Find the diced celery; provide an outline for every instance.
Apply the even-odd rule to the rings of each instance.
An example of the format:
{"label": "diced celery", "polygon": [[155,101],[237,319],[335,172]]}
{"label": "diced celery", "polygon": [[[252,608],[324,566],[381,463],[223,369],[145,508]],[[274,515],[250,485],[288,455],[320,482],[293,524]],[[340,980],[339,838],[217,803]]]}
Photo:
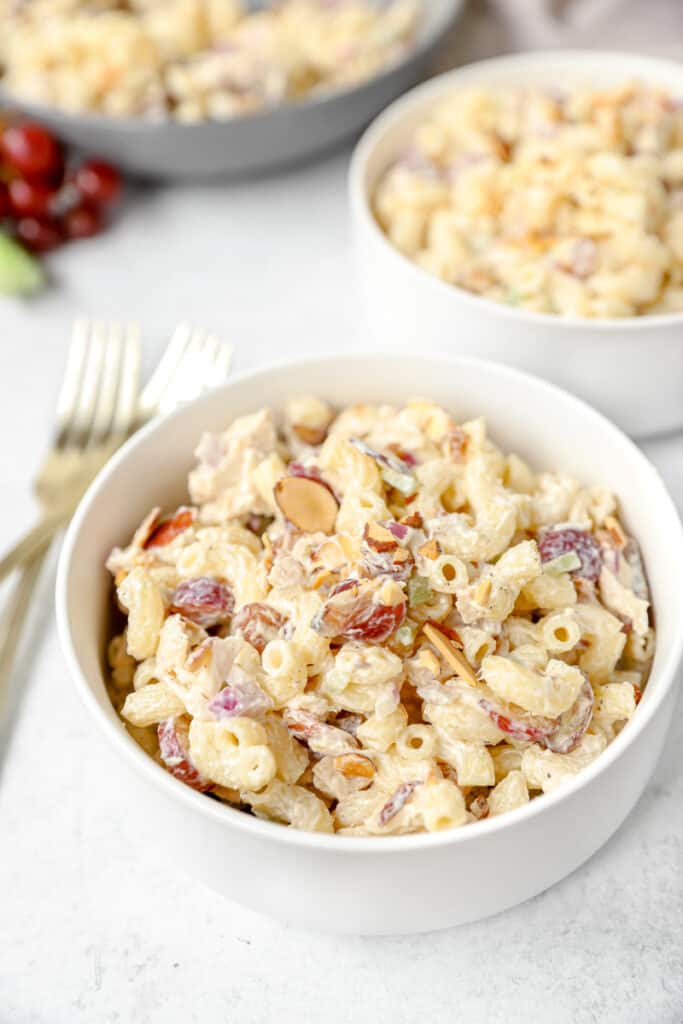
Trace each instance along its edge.
{"label": "diced celery", "polygon": [[433,592],[426,578],[419,576],[413,576],[408,582],[407,591],[408,589],[409,606],[414,607],[426,603],[432,600],[433,596]]}
{"label": "diced celery", "polygon": [[416,634],[416,631],[414,627],[409,625],[403,625],[397,630],[395,635],[398,643],[405,647],[410,647],[414,642]]}
{"label": "diced celery", "polygon": [[569,551],[544,564],[543,567],[543,572],[552,575],[558,575],[565,572],[571,572],[581,566],[581,560],[575,551]]}

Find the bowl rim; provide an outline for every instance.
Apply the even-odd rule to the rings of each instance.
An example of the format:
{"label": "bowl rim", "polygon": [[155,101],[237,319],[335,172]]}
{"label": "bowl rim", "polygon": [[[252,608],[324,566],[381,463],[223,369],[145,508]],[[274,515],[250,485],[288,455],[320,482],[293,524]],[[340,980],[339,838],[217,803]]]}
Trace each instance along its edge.
{"label": "bowl rim", "polygon": [[[178,121],[171,118],[148,118],[143,115],[120,117],[97,112],[65,110],[53,104],[32,101],[5,88],[0,74],[0,101],[26,111],[32,116],[51,120],[55,123],[115,131],[120,130],[137,134],[156,129],[164,129],[191,133],[210,127],[218,129],[243,124],[257,124],[285,112],[315,109],[338,100],[353,97],[389,79],[394,73],[427,55],[451,29],[464,10],[465,0],[441,0],[442,5],[431,25],[428,20],[425,31],[416,33],[415,44],[374,75],[358,82],[339,86],[317,93],[243,115],[238,114],[195,122]],[[429,4],[429,0],[420,0],[421,8],[420,17],[424,28],[425,4]]]}
{"label": "bowl rim", "polygon": [[[79,696],[115,748],[119,749],[132,767],[137,767],[160,793],[227,828],[236,827],[251,836],[324,852],[400,854],[412,850],[427,850],[445,845],[473,842],[536,817],[573,797],[616,762],[655,716],[677,683],[677,671],[683,657],[683,629],[665,655],[657,677],[662,678],[651,698],[643,700],[627,725],[595,760],[557,790],[536,798],[517,809],[476,823],[476,828],[464,827],[429,833],[366,837],[308,832],[258,818],[199,793],[178,780],[153,760],[130,736],[112,706],[105,711],[98,700],[77,657],[68,608],[68,591],[73,568],[74,551],[96,496],[131,453],[145,444],[148,438],[165,432],[189,410],[223,393],[227,398],[245,382],[310,365],[324,366],[347,361],[400,360],[406,353],[374,349],[358,352],[295,356],[236,373],[222,386],[153,421],[138,431],[116,452],[90,485],[70,524],[60,554],[55,591],[56,614],[61,647]],[[591,421],[595,432],[610,435],[649,474],[662,514],[672,528],[671,564],[683,567],[683,525],[667,488],[655,466],[624,432],[581,399],[535,375],[493,361],[441,352],[429,352],[425,359],[457,369],[463,365],[500,378],[502,383],[512,380],[544,389],[558,401]]]}
{"label": "bowl rim", "polygon": [[[397,271],[403,270],[414,277],[416,286],[427,285],[438,293],[473,305],[473,310],[551,328],[575,330],[574,340],[579,343],[591,343],[596,340],[588,335],[588,330],[609,333],[680,325],[683,321],[683,312],[650,313],[639,316],[593,318],[523,310],[476,294],[436,277],[407,257],[390,242],[375,219],[365,180],[368,164],[386,134],[415,110],[433,103],[462,83],[466,84],[473,72],[524,67],[575,67],[577,72],[592,67],[629,63],[634,69],[623,78],[640,78],[647,83],[647,71],[665,70],[681,78],[681,95],[683,99],[683,64],[675,60],[617,50],[562,49],[521,52],[470,62],[436,76],[410,89],[386,107],[367,127],[354,147],[347,179],[348,200],[354,222],[393,263]],[[580,335],[575,328],[582,328],[587,333]]]}

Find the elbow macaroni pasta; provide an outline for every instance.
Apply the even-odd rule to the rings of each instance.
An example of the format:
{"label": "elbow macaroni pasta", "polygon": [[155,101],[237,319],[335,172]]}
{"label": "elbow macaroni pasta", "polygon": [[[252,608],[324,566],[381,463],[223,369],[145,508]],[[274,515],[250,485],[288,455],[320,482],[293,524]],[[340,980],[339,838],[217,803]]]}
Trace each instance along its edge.
{"label": "elbow macaroni pasta", "polygon": [[163,520],[153,509],[125,548],[113,550],[108,562],[126,624],[108,643],[112,700],[136,740],[182,783],[254,815],[295,828],[353,836],[383,836],[455,828],[513,810],[571,779],[601,752],[634,714],[655,648],[646,581],[637,546],[618,522],[615,496],[556,472],[538,472],[494,446],[481,419],[458,425],[448,412],[422,399],[402,407],[357,405],[337,414],[321,399],[296,398],[278,421],[268,409],[237,420],[223,434],[202,437],[189,484],[194,503]]}
{"label": "elbow macaroni pasta", "polygon": [[100,0],[94,5],[83,0],[30,0],[20,5],[5,4],[0,15],[0,33],[5,90],[25,99],[75,112],[93,111],[114,117],[169,118],[182,122],[223,119],[248,114],[361,83],[395,63],[412,44],[418,27],[420,10],[417,0],[392,0],[379,6],[367,0],[337,0],[333,5],[320,0],[288,0],[256,10],[245,0],[133,0],[123,6],[115,0]]}
{"label": "elbow macaroni pasta", "polygon": [[[462,89],[440,100],[418,126],[404,155],[384,174],[374,195],[374,216],[392,244],[422,268],[446,282],[494,301],[536,312],[588,318],[634,316],[683,310],[683,293],[680,286],[683,251],[683,214],[680,209],[683,178],[683,112],[678,98],[657,87],[634,81],[608,88],[545,92],[532,88]],[[519,460],[508,462],[508,482],[524,493],[533,492],[533,474]],[[583,514],[590,514],[594,499],[584,492]],[[571,519],[578,522],[579,506]]]}

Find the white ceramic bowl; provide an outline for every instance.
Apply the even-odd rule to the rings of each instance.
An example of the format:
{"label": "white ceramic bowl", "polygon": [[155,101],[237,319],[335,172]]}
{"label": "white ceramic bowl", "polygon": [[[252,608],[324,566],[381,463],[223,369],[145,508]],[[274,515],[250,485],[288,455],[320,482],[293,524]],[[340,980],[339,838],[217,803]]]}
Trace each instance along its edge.
{"label": "white ceramic bowl", "polygon": [[[674,703],[674,675],[681,656],[683,609],[683,537],[677,513],[655,469],[622,433],[580,401],[542,381],[508,368],[465,358],[370,354],[307,359],[237,376],[225,386],[144,429],[116,455],[90,488],[70,527],[62,553],[57,584],[57,608],[62,643],[76,686],[90,713],[91,727],[106,737],[116,753],[113,769],[129,796],[130,820],[121,823],[167,860],[175,860],[228,898],[294,923],[318,929],[355,933],[425,932],[490,915],[530,897],[561,879],[592,855],[614,832],[641,794],[660,752]],[[356,838],[305,833],[260,820],[207,798],[174,779],[135,744],[114,712],[105,689],[105,652],[111,604],[111,582],[102,565],[112,546],[125,542],[151,505],[174,507],[186,496],[185,479],[200,432],[225,428],[233,418],[267,404],[279,409],[288,395],[318,393],[339,406],[356,401],[400,402],[416,394],[429,396],[462,418],[485,413],[492,434],[506,450],[515,450],[537,467],[561,467],[584,481],[613,487],[623,503],[626,524],[640,540],[656,607],[658,645],[651,678],[634,718],[597,761],[563,789],[504,816],[448,832],[385,838]]]}
{"label": "white ceramic bowl", "polygon": [[675,97],[683,98],[683,63],[627,54],[593,51],[564,51],[515,55],[474,63],[433,79],[396,101],[371,124],[356,147],[350,171],[350,201],[359,274],[372,329],[378,344],[414,351],[417,345],[497,359],[543,376],[588,400],[634,436],[646,436],[683,427],[683,314],[596,320],[527,312],[482,298],[439,280],[409,260],[390,244],[372,216],[370,202],[380,177],[403,151],[417,126],[440,97],[460,87],[479,86],[504,87],[533,86],[569,89],[578,85],[605,85],[635,78],[668,88]]}

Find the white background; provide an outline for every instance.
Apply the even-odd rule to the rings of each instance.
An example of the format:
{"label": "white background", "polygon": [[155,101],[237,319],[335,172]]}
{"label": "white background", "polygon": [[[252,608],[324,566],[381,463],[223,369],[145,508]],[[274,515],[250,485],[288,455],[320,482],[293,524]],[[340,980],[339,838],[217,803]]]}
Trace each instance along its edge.
{"label": "white background", "polygon": [[[56,637],[48,572],[18,677],[24,696],[0,780],[0,1024],[119,1024],[345,1022],[551,1022],[558,1024],[679,1024],[683,1019],[683,710],[679,707],[662,759],[643,799],[612,841],[576,874],[534,900],[488,921],[441,933],[388,939],[337,938],[294,931],[241,909],[167,867],[164,848],[148,848],[125,835],[126,793],[119,791],[112,760],[73,693]],[[240,185],[136,191],[106,236],[64,250],[51,260],[56,286],[43,298],[26,306],[4,301],[0,306],[0,428],[2,440],[0,535],[7,543],[35,513],[28,484],[45,442],[74,314],[136,319],[144,326],[148,367],[180,318],[209,326],[234,343],[238,368],[294,353],[362,346],[365,338],[348,247],[345,199],[346,153],[309,168]],[[683,506],[683,438],[673,438],[646,447]]]}

